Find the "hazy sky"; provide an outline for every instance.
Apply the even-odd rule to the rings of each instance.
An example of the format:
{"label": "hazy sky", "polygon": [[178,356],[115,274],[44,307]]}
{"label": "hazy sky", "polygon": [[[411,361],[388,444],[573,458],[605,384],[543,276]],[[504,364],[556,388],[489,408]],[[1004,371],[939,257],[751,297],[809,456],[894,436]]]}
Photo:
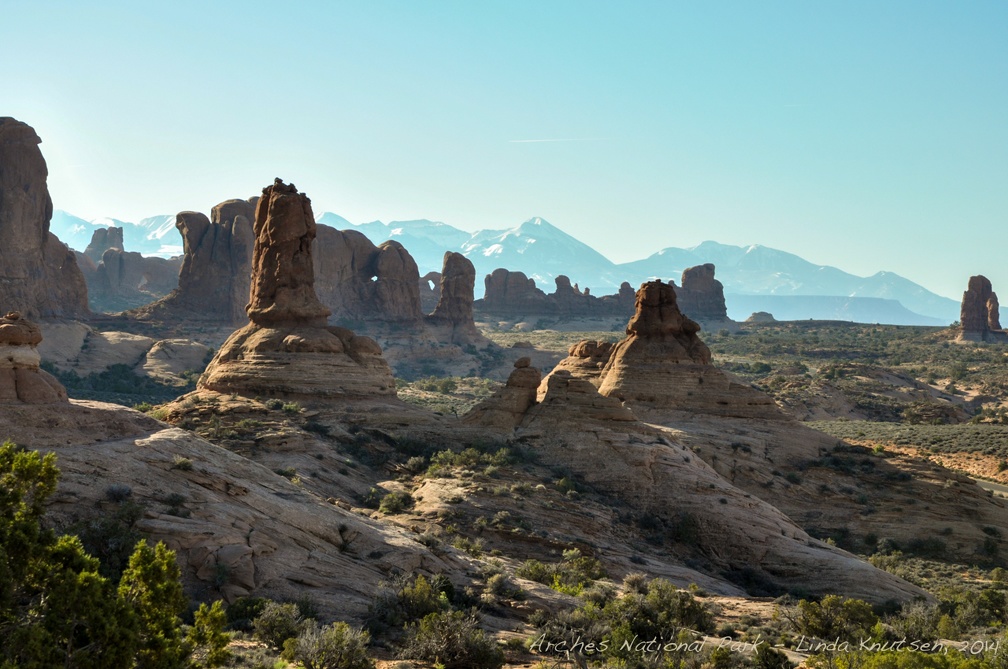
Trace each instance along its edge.
{"label": "hazy sky", "polygon": [[55,206],[86,218],[109,216],[129,220],[187,209],[207,210],[222,199],[252,196],[279,175],[310,195],[316,212],[333,211],[353,221],[431,218],[468,230],[509,227],[539,215],[618,262],[640,258],[668,246],[692,246],[704,240],[773,246],[859,274],[893,270],[939,293],[958,299],[970,274],[985,273],[1005,295],[1008,286],[1008,2],[766,2],[407,1],[401,2],[63,2],[0,0],[1,112],[33,125],[42,139]]}

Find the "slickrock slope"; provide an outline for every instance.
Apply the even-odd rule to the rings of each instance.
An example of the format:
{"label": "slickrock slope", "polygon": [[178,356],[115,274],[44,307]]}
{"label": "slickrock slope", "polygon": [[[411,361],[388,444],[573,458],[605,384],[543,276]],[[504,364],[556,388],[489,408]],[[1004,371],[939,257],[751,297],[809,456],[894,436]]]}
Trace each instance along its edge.
{"label": "slickrock slope", "polygon": [[[984,542],[983,526],[1008,528],[1008,512],[1002,502],[989,496],[966,478],[928,463],[904,458],[884,459],[809,428],[786,415],[767,396],[725,374],[709,363],[709,351],[696,335],[697,325],[679,313],[670,285],[650,281],[638,291],[637,312],[627,327],[628,337],[616,345],[584,341],[572,347],[569,355],[550,375],[565,374],[591,382],[602,395],[619,399],[641,420],[673,430],[676,438],[735,486],[771,504],[815,536],[891,538],[909,547],[926,538],[920,528],[949,528],[939,539],[950,555],[968,562]],[[548,392],[549,376],[539,389],[540,400]],[[875,545],[857,547],[874,551]]]}
{"label": "slickrock slope", "polygon": [[67,399],[66,391],[55,378],[40,368],[40,356],[36,347],[42,340],[42,332],[36,324],[26,320],[17,312],[12,312],[0,319],[0,404],[16,403],[37,404],[66,403]]}
{"label": "slickrock slope", "polygon": [[252,228],[257,199],[253,197],[247,200],[233,199],[218,204],[211,211],[210,217],[198,212],[182,212],[177,215],[176,226],[183,238],[184,256],[178,278],[178,287],[162,299],[131,312],[132,316],[144,320],[169,320],[181,318],[235,324],[245,321],[245,308],[249,294],[249,283],[254,235]]}
{"label": "slickrock slope", "polygon": [[566,468],[594,489],[615,496],[630,509],[632,518],[643,526],[660,528],[672,554],[731,580],[756,582],[814,593],[840,593],[873,601],[907,600],[924,595],[919,589],[850,555],[809,537],[780,511],[731,484],[676,440],[676,433],[639,422],[632,411],[617,399],[601,395],[587,379],[574,376],[567,370],[555,370],[541,383],[539,403],[531,402],[529,367],[517,367],[506,387],[466,415],[463,422],[514,433],[516,440],[533,445],[541,464]]}
{"label": "slickrock slope", "polygon": [[231,335],[207,368],[199,383],[199,388],[224,393],[286,397],[395,396],[395,384],[388,366],[382,357],[380,348],[372,339],[355,335],[349,329],[325,326],[329,311],[319,300],[314,291],[314,268],[311,250],[316,228],[308,198],[279,180],[264,190],[255,212],[255,239],[250,298],[248,308],[249,324]]}
{"label": "slickrock slope", "polygon": [[41,140],[30,126],[9,117],[0,117],[0,304],[4,308],[18,311],[28,318],[84,318],[89,315],[86,284],[72,251],[48,230],[54,208],[46,182],[48,173],[46,163],[38,146]]}
{"label": "slickrock slope", "polygon": [[396,570],[458,573],[463,569],[453,556],[434,556],[405,531],[328,502],[266,468],[187,432],[164,425],[130,409],[102,403],[74,401],[56,408],[5,406],[0,413],[0,433],[16,443],[56,454],[62,478],[46,514],[59,527],[100,514],[113,515],[119,506],[105,495],[113,484],[145,509],[135,528],[154,541],[163,540],[176,552],[188,593],[199,600],[222,598],[229,602],[250,593],[290,602],[309,594],[326,616],[362,620],[379,582]]}
{"label": "slickrock slope", "polygon": [[999,305],[997,295],[993,292],[991,282],[985,277],[980,275],[970,277],[967,290],[964,292],[961,304],[961,330],[960,339],[964,341],[1008,341],[1008,334],[1001,327],[999,319]]}

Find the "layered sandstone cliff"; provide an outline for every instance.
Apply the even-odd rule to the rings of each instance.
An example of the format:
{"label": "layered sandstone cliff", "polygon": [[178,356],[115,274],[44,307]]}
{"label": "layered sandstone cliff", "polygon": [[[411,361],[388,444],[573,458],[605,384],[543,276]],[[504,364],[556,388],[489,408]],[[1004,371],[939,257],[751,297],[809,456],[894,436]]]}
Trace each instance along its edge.
{"label": "layered sandstone cliff", "polygon": [[41,140],[30,126],[9,117],[0,117],[0,304],[5,308],[20,311],[26,318],[84,318],[89,315],[86,284],[73,252],[49,231],[53,206],[46,182],[48,173],[46,163],[39,148]]}

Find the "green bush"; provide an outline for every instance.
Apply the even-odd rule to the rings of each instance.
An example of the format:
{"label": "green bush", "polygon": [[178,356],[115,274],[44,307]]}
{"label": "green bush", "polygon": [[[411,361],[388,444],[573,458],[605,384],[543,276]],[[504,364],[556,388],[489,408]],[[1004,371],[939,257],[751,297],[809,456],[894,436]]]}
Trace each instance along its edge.
{"label": "green bush", "polygon": [[262,611],[253,623],[254,635],[257,639],[276,649],[283,649],[285,642],[298,636],[305,624],[296,604],[290,603],[283,604],[270,601],[264,606]]}
{"label": "green bush", "polygon": [[289,640],[286,644],[283,656],[287,660],[300,663],[307,669],[373,669],[376,663],[368,657],[366,648],[370,641],[370,636],[366,631],[354,630],[346,622],[338,622],[322,627],[313,621],[304,628],[296,639]]}
{"label": "green bush", "polygon": [[874,613],[870,604],[861,600],[842,597],[838,595],[827,595],[818,602],[803,600],[799,601],[797,607],[785,614],[795,631],[800,634],[820,639],[833,640],[837,638],[849,641],[854,641],[871,636],[871,630],[878,622],[878,618]]}
{"label": "green bush", "polygon": [[208,607],[205,603],[201,603],[199,608],[194,612],[194,623],[187,635],[187,641],[192,649],[192,669],[201,669],[222,666],[228,663],[233,655],[227,648],[232,636],[224,631],[227,619],[222,603],[219,599]]}
{"label": "green bush", "polygon": [[446,578],[435,578],[433,584],[422,575],[417,575],[412,584],[404,574],[388,583],[380,584],[374,599],[369,607],[369,619],[372,627],[379,626],[398,626],[418,620],[431,613],[449,608],[449,589],[451,585]]}
{"label": "green bush", "polygon": [[504,653],[497,643],[478,627],[478,620],[473,612],[452,611],[428,614],[418,625],[411,626],[401,656],[405,659],[413,659],[437,664],[447,669],[498,669],[504,665]]}
{"label": "green bush", "polygon": [[392,514],[399,513],[413,506],[414,501],[410,493],[394,491],[384,496],[379,505],[379,510],[385,514]]}
{"label": "green bush", "polygon": [[559,563],[549,565],[536,560],[529,560],[522,564],[516,571],[516,576],[548,585],[555,590],[569,594],[578,595],[585,588],[596,580],[606,576],[605,570],[597,559],[583,556],[578,549],[570,549],[563,552],[563,560]]}

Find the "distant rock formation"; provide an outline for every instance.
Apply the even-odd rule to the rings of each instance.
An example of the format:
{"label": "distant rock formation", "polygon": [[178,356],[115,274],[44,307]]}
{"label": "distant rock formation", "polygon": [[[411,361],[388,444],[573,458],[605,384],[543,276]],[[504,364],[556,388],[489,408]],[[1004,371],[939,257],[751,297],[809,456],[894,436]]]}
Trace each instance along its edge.
{"label": "distant rock formation", "polygon": [[42,340],[42,332],[36,324],[22,318],[20,313],[12,312],[0,319],[0,404],[18,403],[33,404],[48,404],[68,401],[65,389],[55,378],[40,368],[41,359],[37,349]]}
{"label": "distant rock formation", "polygon": [[419,278],[419,290],[422,310],[424,314],[429,314],[435,309],[440,298],[441,273],[432,271]]}
{"label": "distant rock formation", "polygon": [[702,265],[691,267],[683,271],[681,278],[681,287],[675,287],[680,310],[694,320],[706,323],[728,320],[723,287],[722,283],[714,278],[715,274],[715,264],[707,263]]}
{"label": "distant rock formation", "polygon": [[100,262],[106,250],[113,249],[124,250],[123,236],[124,230],[122,227],[100,227],[95,229],[90,242],[83,253],[87,257],[96,264]]}
{"label": "distant rock formation", "polygon": [[394,379],[377,343],[343,328],[325,326],[329,310],[315,295],[312,243],[316,235],[316,226],[308,197],[277,179],[273,185],[265,188],[256,208],[251,290],[248,308],[250,323],[232,334],[209,365],[198,383],[200,389],[245,395],[304,398],[395,396]]}
{"label": "distant rock formation", "polygon": [[77,260],[87,283],[89,304],[92,311],[109,313],[142,306],[167,295],[178,286],[178,276],[182,262],[182,257],[167,259],[156,257],[144,257],[139,253],[125,251],[123,247],[123,229],[118,227],[102,227],[94,231],[91,242],[84,253],[76,253]]}
{"label": "distant rock formation", "polygon": [[416,326],[422,321],[418,267],[409,252],[398,242],[388,240],[377,247],[362,234],[354,230],[339,231],[325,226],[319,226],[315,264],[319,299],[333,310],[333,320],[356,323],[366,320],[373,324],[397,324],[403,326]]}
{"label": "distant rock formation", "polygon": [[779,321],[770,313],[763,311],[754,312],[747,318],[745,322],[750,323],[774,323]]}
{"label": "distant rock formation", "polygon": [[1008,334],[1001,327],[999,319],[999,305],[997,295],[993,292],[991,282],[984,276],[979,275],[970,277],[967,290],[963,293],[960,315],[961,328],[960,339],[964,341],[1008,341]]}
{"label": "distant rock formation", "polygon": [[258,198],[254,197],[247,200],[235,199],[225,201],[213,207],[209,219],[205,214],[188,211],[179,213],[176,218],[176,226],[183,238],[184,255],[178,277],[178,287],[159,301],[136,310],[131,314],[141,319],[187,318],[205,321],[238,324],[246,319],[245,309],[250,293],[250,276],[254,235],[252,226]]}
{"label": "distant rock formation", "polygon": [[512,272],[500,267],[484,278],[485,290],[484,297],[476,303],[479,310],[494,316],[513,320],[537,316],[557,317],[561,318],[626,316],[633,312],[633,288],[625,281],[617,294],[599,297],[591,295],[588,288],[581,290],[577,284],[572,285],[569,277],[562,275],[555,277],[556,290],[549,295],[535,286],[535,281],[519,271]]}
{"label": "distant rock formation", "polygon": [[487,341],[475,326],[473,311],[476,270],[472,262],[462,254],[450,251],[445,254],[440,279],[439,300],[433,312],[426,319],[427,324],[434,332],[439,341],[465,346],[475,344],[485,345]]}
{"label": "distant rock formation", "polygon": [[47,186],[47,166],[38,145],[42,141],[30,126],[9,117],[0,117],[0,305],[19,312],[27,318],[85,318],[89,316],[86,284],[72,251],[48,230],[54,207]]}
{"label": "distant rock formation", "polygon": [[[689,411],[715,415],[779,420],[786,418],[770,397],[733,378],[710,364],[711,352],[698,336],[699,324],[683,315],[679,308],[674,287],[658,280],[642,284],[636,295],[636,309],[626,328],[627,337],[617,344],[583,341],[571,347],[568,358],[558,364],[553,373],[564,371],[589,381],[605,396],[617,398],[626,403],[643,418],[652,412]],[[545,386],[540,386],[540,396],[546,391]]]}

